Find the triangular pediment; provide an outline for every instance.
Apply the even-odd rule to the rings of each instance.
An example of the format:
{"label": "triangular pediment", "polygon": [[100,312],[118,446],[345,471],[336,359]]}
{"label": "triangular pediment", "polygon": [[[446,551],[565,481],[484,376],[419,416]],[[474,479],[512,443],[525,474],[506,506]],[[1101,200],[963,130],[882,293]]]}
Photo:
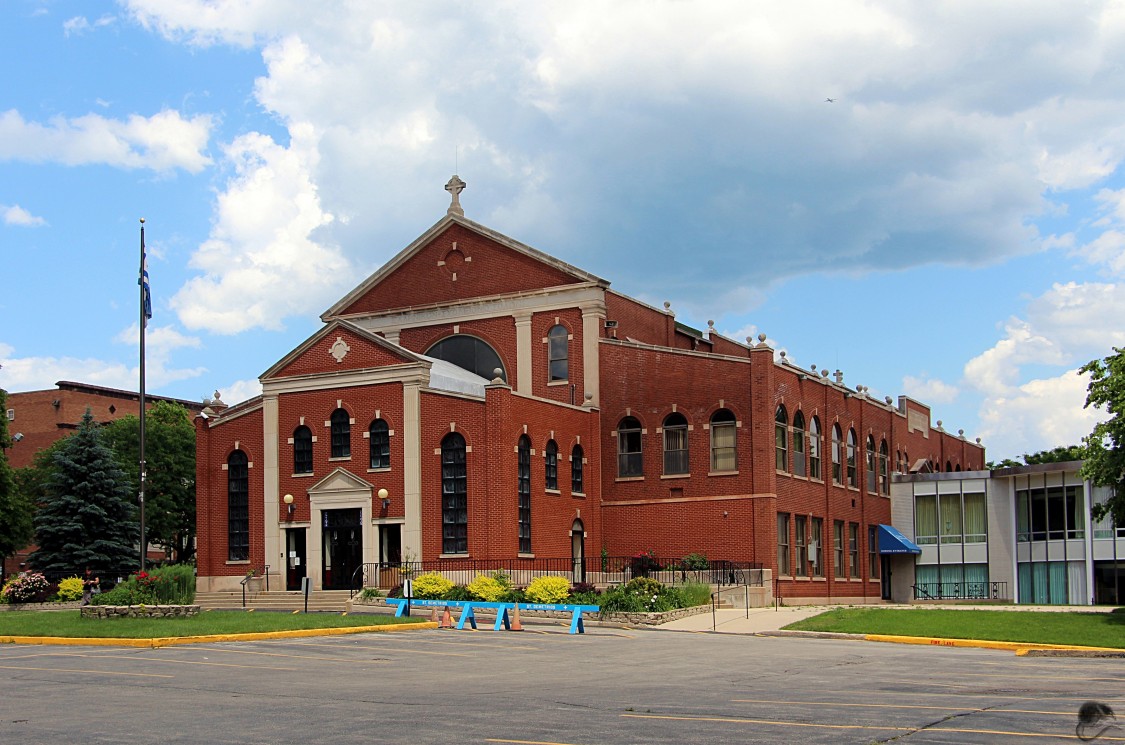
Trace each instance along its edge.
{"label": "triangular pediment", "polygon": [[337,468],[307,490],[310,495],[342,492],[371,491],[372,487],[370,483],[341,467]]}
{"label": "triangular pediment", "polygon": [[344,320],[334,320],[311,336],[260,376],[263,382],[272,379],[421,363],[427,362],[424,358],[356,325]]}
{"label": "triangular pediment", "polygon": [[372,316],[391,311],[422,306],[453,304],[490,297],[580,285],[609,286],[608,281],[456,214],[446,216],[323,314],[322,320],[328,321],[334,318]]}

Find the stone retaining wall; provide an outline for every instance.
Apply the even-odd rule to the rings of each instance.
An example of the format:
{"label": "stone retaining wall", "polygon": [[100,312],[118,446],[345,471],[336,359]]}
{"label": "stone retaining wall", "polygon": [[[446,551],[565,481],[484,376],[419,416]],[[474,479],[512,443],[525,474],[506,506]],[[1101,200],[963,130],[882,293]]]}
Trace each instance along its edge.
{"label": "stone retaining wall", "polygon": [[0,604],[0,612],[25,610],[34,611],[43,611],[66,610],[76,609],[80,607],[80,601],[68,601],[67,602],[29,603]]}
{"label": "stone retaining wall", "polygon": [[195,616],[199,614],[201,606],[197,605],[160,605],[100,606],[90,605],[81,608],[81,617],[105,619],[112,618],[166,618]]}

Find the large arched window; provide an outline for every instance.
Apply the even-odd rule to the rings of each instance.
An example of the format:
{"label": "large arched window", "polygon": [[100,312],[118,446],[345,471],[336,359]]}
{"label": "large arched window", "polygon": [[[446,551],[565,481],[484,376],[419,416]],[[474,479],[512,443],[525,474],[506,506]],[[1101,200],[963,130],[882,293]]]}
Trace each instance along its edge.
{"label": "large arched window", "polygon": [[779,405],[776,410],[775,415],[775,466],[776,470],[784,472],[788,471],[788,422],[787,413],[783,405]]}
{"label": "large arched window", "polygon": [[568,341],[569,335],[565,326],[556,325],[549,330],[547,337],[549,382],[564,381],[568,379]]}
{"label": "large arched window", "polygon": [[445,338],[432,346],[424,353],[428,356],[448,362],[488,380],[494,379],[496,368],[501,370],[500,378],[507,381],[506,372],[498,354],[489,344],[476,337],[465,335],[456,335]]}
{"label": "large arched window", "polygon": [[868,435],[866,442],[866,478],[867,490],[869,494],[876,494],[878,489],[877,478],[877,456],[875,448],[875,441],[873,435]]}
{"label": "large arched window", "polygon": [[381,419],[375,419],[369,427],[370,469],[382,469],[391,468],[390,451],[389,428],[387,422]]}
{"label": "large arched window", "polygon": [[832,479],[833,483],[839,484],[843,484],[843,473],[842,469],[843,449],[842,433],[838,424],[834,424],[832,430],[831,437]]}
{"label": "large arched window", "polygon": [[811,420],[809,426],[809,478],[822,479],[821,466],[821,437],[820,426],[818,418],[814,416]]}
{"label": "large arched window", "polygon": [[736,447],[737,423],[734,415],[729,409],[720,409],[712,415],[710,423],[711,449],[711,470],[716,472],[725,471],[733,471],[737,469],[737,452]]}
{"label": "large arched window", "polygon": [[552,490],[558,490],[558,446],[554,440],[549,440],[544,449],[545,471],[545,489]]}
{"label": "large arched window", "polygon": [[886,440],[882,440],[880,445],[879,456],[879,493],[885,495],[889,495],[889,476],[888,472],[889,450]]}
{"label": "large arched window", "polygon": [[617,431],[618,455],[618,477],[622,478],[643,476],[642,432],[639,421],[633,417],[629,416],[622,419],[619,423]]}
{"label": "large arched window", "polygon": [[459,433],[453,432],[445,436],[441,444],[442,474],[442,551],[446,554],[467,553],[467,485],[466,444],[464,439]]}
{"label": "large arched window", "polygon": [[849,429],[847,437],[847,480],[848,486],[858,488],[857,447],[858,449],[856,434],[854,429]]}
{"label": "large arched window", "polygon": [[531,553],[532,548],[531,541],[531,445],[530,440],[525,434],[519,438],[517,450],[518,460],[517,478],[518,502],[518,549],[520,553]]}
{"label": "large arched window", "polygon": [[341,408],[334,411],[330,418],[331,452],[331,458],[350,458],[350,418],[348,412]]}
{"label": "large arched window", "polygon": [[313,451],[312,434],[309,427],[302,425],[293,432],[293,453],[294,461],[293,470],[294,474],[308,474],[313,472]]}
{"label": "large arched window", "polygon": [[806,476],[806,442],[805,421],[801,410],[794,413],[791,438],[792,446],[792,459],[793,473],[798,476]]}
{"label": "large arched window", "polygon": [[571,459],[572,493],[580,494],[584,493],[584,466],[583,461],[584,455],[582,447],[576,444],[572,449]]}
{"label": "large arched window", "polygon": [[228,458],[227,467],[228,489],[228,561],[244,561],[249,559],[249,531],[248,458],[242,450],[235,450]]}
{"label": "large arched window", "polygon": [[664,475],[685,474],[689,472],[688,427],[686,418],[681,413],[672,413],[664,420],[663,427],[664,457]]}

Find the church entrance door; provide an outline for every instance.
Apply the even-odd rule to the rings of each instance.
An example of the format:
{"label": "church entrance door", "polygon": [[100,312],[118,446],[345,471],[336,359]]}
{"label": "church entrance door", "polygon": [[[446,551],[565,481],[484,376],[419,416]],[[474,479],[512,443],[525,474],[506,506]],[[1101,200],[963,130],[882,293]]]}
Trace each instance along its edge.
{"label": "church entrance door", "polygon": [[362,564],[362,510],[358,508],[353,509],[323,510],[323,589],[349,589],[353,575]]}

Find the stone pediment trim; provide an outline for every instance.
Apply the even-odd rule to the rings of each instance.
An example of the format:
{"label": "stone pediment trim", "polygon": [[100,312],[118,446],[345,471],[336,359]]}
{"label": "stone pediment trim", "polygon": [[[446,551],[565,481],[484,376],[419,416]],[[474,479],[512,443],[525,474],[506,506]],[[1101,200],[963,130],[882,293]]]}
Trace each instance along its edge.
{"label": "stone pediment trim", "polygon": [[372,484],[341,467],[337,467],[315,484],[307,489],[310,497],[335,493],[363,491],[370,493],[373,488]]}
{"label": "stone pediment trim", "polygon": [[609,281],[592,274],[489,228],[457,214],[447,214],[393,258],[321,315],[321,319],[326,322],[339,316],[347,308],[389,276],[437,236],[454,223],[508,248],[554,268],[574,278],[577,283],[593,283],[604,288],[609,286]]}
{"label": "stone pediment trim", "polygon": [[262,374],[258,379],[263,383],[268,380],[277,377],[280,372],[295,361],[326,336],[344,330],[353,333],[399,357],[406,363],[428,363],[425,358],[398,345],[362,327],[344,319],[335,319],[328,322],[325,327],[317,331]]}

